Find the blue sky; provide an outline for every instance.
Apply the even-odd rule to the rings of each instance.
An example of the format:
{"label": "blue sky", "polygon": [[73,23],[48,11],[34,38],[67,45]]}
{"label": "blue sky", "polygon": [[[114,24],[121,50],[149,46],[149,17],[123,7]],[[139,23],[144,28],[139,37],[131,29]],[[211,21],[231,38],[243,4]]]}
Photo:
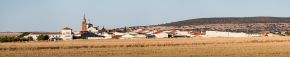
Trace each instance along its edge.
{"label": "blue sky", "polygon": [[183,20],[196,18],[213,17],[242,17],[261,16],[290,17],[290,0],[0,0],[0,32],[12,32],[35,31],[59,31],[63,27],[67,26],[73,28],[74,31],[80,31],[81,27],[81,21],[84,13],[86,14],[87,18],[92,23],[96,26],[104,26],[108,28],[114,28],[128,26],[148,25],[155,24],[159,24]]}

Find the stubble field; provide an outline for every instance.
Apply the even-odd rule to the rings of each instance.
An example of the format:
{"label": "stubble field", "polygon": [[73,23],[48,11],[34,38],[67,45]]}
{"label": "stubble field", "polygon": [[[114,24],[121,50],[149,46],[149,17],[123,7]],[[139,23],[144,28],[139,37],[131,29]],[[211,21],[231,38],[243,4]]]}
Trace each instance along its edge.
{"label": "stubble field", "polygon": [[290,57],[290,37],[263,37],[241,38],[226,38],[218,37],[216,38],[185,38],[163,39],[121,39],[99,40],[76,40],[68,41],[48,42],[44,41],[32,42],[18,42],[4,43],[0,43],[0,57]]}

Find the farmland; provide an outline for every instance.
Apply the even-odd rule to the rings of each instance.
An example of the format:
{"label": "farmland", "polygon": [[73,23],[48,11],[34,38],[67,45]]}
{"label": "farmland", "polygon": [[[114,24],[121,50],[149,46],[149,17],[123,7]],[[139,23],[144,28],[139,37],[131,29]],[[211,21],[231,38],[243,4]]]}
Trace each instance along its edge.
{"label": "farmland", "polygon": [[16,42],[0,43],[0,57],[289,57],[290,51],[290,37],[264,37],[242,38],[226,38],[218,37],[216,38],[184,38],[162,39],[121,39],[99,40],[78,40],[66,41],[48,42],[44,41],[26,42]]}

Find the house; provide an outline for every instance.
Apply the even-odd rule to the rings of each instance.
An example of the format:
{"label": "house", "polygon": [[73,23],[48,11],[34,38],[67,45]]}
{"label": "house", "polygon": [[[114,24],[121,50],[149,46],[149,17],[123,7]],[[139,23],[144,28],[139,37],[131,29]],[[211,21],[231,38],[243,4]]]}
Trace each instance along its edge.
{"label": "house", "polygon": [[169,34],[170,37],[169,38],[183,37],[186,37],[187,38],[191,36],[191,34],[187,31],[175,30],[171,30],[171,32]]}
{"label": "house", "polygon": [[146,36],[142,34],[137,34],[137,36],[136,34],[134,38],[146,38]]}
{"label": "house", "polygon": [[207,34],[206,33],[205,31],[191,31],[188,33],[192,35],[189,37],[203,37]]}
{"label": "house", "polygon": [[179,31],[179,33],[178,31],[176,35],[180,35],[191,36],[191,34],[187,31]]}
{"label": "house", "polygon": [[124,33],[126,34],[122,35],[120,39],[133,39],[135,36],[128,34],[130,33]]}
{"label": "house", "polygon": [[27,37],[31,37],[34,39],[32,40],[37,40],[37,37],[40,35],[48,35],[49,37],[49,39],[56,38],[61,38],[63,40],[72,40],[74,35],[73,34],[72,29],[67,27],[65,27],[60,31],[62,32],[32,32],[28,35],[23,37],[29,38]]}
{"label": "house", "polygon": [[265,36],[270,37],[277,37],[281,35],[277,35],[272,33],[269,33]]}
{"label": "house", "polygon": [[229,36],[230,32],[227,32],[217,31],[206,31],[206,37],[229,37],[230,35]]}
{"label": "house", "polygon": [[124,33],[114,32],[113,31],[113,35],[124,35]]}
{"label": "house", "polygon": [[98,31],[98,27],[89,27],[88,30],[88,32],[97,33],[98,33],[99,29]]}
{"label": "house", "polygon": [[162,31],[158,31],[153,33],[154,34],[156,38],[168,38],[168,36],[169,34]]}
{"label": "house", "polygon": [[105,39],[111,39],[112,37],[113,36],[107,33],[105,33],[100,35],[104,36]]}
{"label": "house", "polygon": [[61,37],[59,37],[64,39],[62,40],[72,40],[74,35],[73,34],[72,29],[68,27],[66,27],[62,29],[61,32]]}
{"label": "house", "polygon": [[250,38],[251,37],[262,37],[262,34],[248,34]]}
{"label": "house", "polygon": [[61,38],[62,36],[61,32],[31,32],[29,35],[25,36],[26,38],[31,37],[34,39],[32,40],[37,40],[38,36],[43,35],[48,35],[50,39],[51,38]]}
{"label": "house", "polygon": [[112,37],[113,36],[105,32],[98,34],[90,32],[88,33],[82,34],[82,37],[84,37],[88,39],[111,39]]}
{"label": "house", "polygon": [[229,32],[215,31],[206,31],[206,37],[259,37],[262,35],[258,34],[251,34],[240,32]]}

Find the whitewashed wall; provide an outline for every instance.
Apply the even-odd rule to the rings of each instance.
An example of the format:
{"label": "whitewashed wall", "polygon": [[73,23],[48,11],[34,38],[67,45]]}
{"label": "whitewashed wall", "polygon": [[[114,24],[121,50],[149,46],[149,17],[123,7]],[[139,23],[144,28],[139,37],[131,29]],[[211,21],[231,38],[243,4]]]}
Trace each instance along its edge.
{"label": "whitewashed wall", "polygon": [[162,32],[163,33],[153,34],[157,37],[155,38],[168,38],[168,33]]}
{"label": "whitewashed wall", "polygon": [[250,37],[250,35],[245,33],[229,32],[225,32],[217,31],[206,31],[206,36],[204,37]]}

